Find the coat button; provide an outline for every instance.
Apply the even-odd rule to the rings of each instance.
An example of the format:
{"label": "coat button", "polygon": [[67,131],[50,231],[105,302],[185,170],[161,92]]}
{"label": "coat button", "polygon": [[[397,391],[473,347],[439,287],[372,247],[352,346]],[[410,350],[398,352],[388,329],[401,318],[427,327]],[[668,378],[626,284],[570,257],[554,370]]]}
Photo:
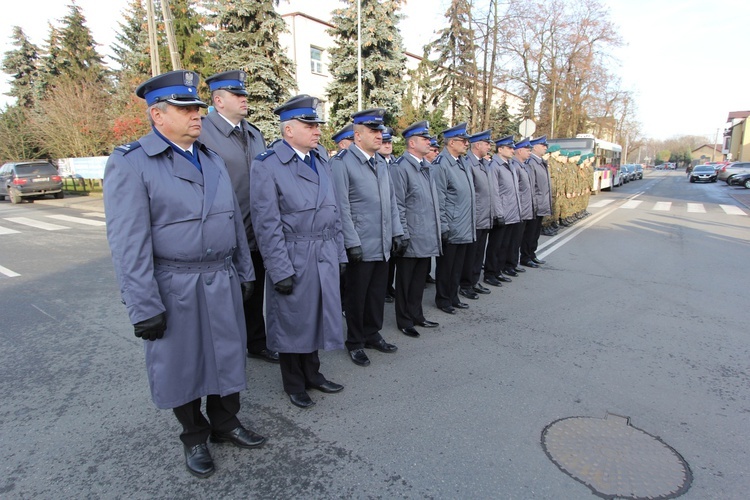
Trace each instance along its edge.
{"label": "coat button", "polygon": [[206,255],[211,255],[213,251],[211,250],[213,249],[209,248],[206,251]]}
{"label": "coat button", "polygon": [[206,285],[211,285],[213,283],[213,279],[207,279],[206,281]]}

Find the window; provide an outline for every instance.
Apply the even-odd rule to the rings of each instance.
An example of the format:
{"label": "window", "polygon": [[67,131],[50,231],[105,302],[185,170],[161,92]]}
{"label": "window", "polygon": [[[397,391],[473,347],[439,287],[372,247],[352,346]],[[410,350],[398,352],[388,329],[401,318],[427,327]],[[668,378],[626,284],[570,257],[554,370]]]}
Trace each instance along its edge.
{"label": "window", "polygon": [[323,50],[322,49],[311,46],[310,50],[311,62],[311,72],[318,74],[323,74],[323,70],[322,57]]}

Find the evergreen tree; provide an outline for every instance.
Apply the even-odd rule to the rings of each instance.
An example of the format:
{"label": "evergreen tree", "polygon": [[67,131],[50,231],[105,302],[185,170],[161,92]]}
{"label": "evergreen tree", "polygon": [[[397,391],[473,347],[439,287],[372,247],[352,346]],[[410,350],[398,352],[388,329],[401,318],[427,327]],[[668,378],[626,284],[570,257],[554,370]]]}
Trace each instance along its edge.
{"label": "evergreen tree", "polygon": [[448,25],[437,33],[438,38],[426,46],[426,53],[436,53],[437,57],[432,63],[435,85],[430,97],[433,105],[437,107],[441,102],[447,103],[446,109],[454,123],[465,121],[472,122],[477,113],[476,84],[477,72],[474,34],[471,28],[471,3],[467,0],[453,0],[445,15]]}
{"label": "evergreen tree", "polygon": [[[386,123],[393,126],[401,112],[401,104],[405,89],[404,74],[406,61],[402,39],[397,24],[401,18],[399,11],[403,0],[361,0],[362,27],[361,38],[362,62],[362,109],[377,107],[386,108]],[[335,39],[335,46],[330,51],[330,70],[334,80],[327,89],[331,107],[331,123],[336,130],[350,121],[350,115],[357,111],[357,8],[355,0],[346,0],[348,6],[334,11],[332,21],[335,27],[327,30]]]}
{"label": "evergreen tree", "polygon": [[6,52],[2,62],[3,71],[12,76],[11,89],[6,95],[16,97],[18,105],[27,108],[32,107],[34,100],[34,85],[38,74],[37,67],[39,60],[39,50],[28,38],[20,27],[14,25],[12,39],[16,49]]}
{"label": "evergreen tree", "polygon": [[38,67],[38,76],[35,82],[35,92],[37,100],[42,99],[53,85],[53,82],[61,76],[65,70],[67,66],[61,55],[62,50],[61,46],[59,30],[48,22],[49,34],[41,61]]}
{"label": "evergreen tree", "polygon": [[284,21],[274,8],[279,0],[217,0],[209,6],[213,11],[211,18],[218,29],[211,43],[211,47],[215,60],[213,64],[216,71],[243,69],[249,74],[246,81],[248,109],[248,120],[258,127],[268,141],[279,136],[277,117],[272,112],[273,108],[288,99],[291,91],[296,88],[293,63],[285,54],[279,42],[279,36],[285,29]]}
{"label": "evergreen tree", "polygon": [[490,122],[489,126],[492,130],[495,137],[499,139],[508,135],[517,135],[519,121],[513,117],[510,112],[507,103],[506,97],[503,96],[500,106],[491,108],[490,118]]}
{"label": "evergreen tree", "polygon": [[70,12],[61,20],[62,25],[59,31],[59,45],[60,51],[59,55],[64,63],[63,74],[74,80],[93,75],[96,79],[103,79],[106,71],[102,58],[97,51],[95,42],[92,33],[86,25],[86,20],[79,6],[74,2],[68,6]]}
{"label": "evergreen tree", "polygon": [[[116,41],[111,47],[114,54],[113,58],[120,66],[118,74],[136,75],[147,78],[151,76],[149,45],[146,11],[141,0],[131,0],[128,9],[125,13],[123,22],[118,22],[120,29],[116,36]],[[123,79],[118,75],[118,80]]]}
{"label": "evergreen tree", "polygon": [[[176,41],[182,67],[186,69],[195,71],[204,77],[213,73],[208,48],[208,43],[204,30],[206,23],[206,18],[195,9],[196,0],[170,0],[169,4],[171,12]],[[159,41],[160,50],[166,54],[166,61],[170,61],[166,39],[163,35]],[[158,32],[165,33],[163,21],[159,23]],[[171,62],[167,65],[162,65],[163,71],[167,68],[171,68]],[[163,18],[160,8],[158,14]]]}

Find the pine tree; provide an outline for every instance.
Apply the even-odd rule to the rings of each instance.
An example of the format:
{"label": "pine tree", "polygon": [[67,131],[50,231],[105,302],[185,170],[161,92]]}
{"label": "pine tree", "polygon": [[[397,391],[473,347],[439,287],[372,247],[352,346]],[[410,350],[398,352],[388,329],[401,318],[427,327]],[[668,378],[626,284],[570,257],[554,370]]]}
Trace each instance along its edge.
{"label": "pine tree", "polygon": [[[204,15],[200,14],[195,7],[197,0],[170,0],[169,4],[171,12],[176,41],[182,67],[186,69],[195,71],[204,76],[210,75],[213,71],[208,50],[208,42],[205,33],[206,20]],[[159,42],[160,49],[166,56],[166,61],[170,60],[168,53],[168,45],[163,35]],[[163,21],[159,23],[159,33],[165,33]],[[164,68],[171,68],[171,64],[161,66]],[[161,8],[158,13],[161,17]]]}
{"label": "pine tree", "polygon": [[[120,29],[116,36],[116,41],[111,47],[114,54],[113,59],[119,64],[120,68],[117,73],[121,75],[125,74],[134,75],[147,78],[151,76],[149,45],[146,12],[141,0],[131,0],[128,9],[124,15],[124,20],[118,23]],[[118,76],[118,80],[123,79]]]}
{"label": "pine tree", "polygon": [[518,126],[518,120],[513,117],[510,112],[507,104],[507,100],[505,96],[503,96],[500,106],[491,108],[489,128],[491,128],[495,137],[500,138],[509,135],[513,135],[517,134]]}
{"label": "pine tree", "polygon": [[278,137],[279,133],[277,116],[272,113],[273,108],[288,99],[291,91],[296,88],[293,63],[284,53],[279,42],[279,35],[286,29],[284,21],[273,7],[278,4],[278,0],[217,0],[209,6],[213,11],[211,18],[218,29],[211,43],[211,49],[215,59],[214,65],[216,71],[243,69],[249,74],[246,81],[248,109],[248,120],[259,128],[267,140]]}
{"label": "pine tree", "polygon": [[[393,126],[401,112],[401,104],[405,89],[404,75],[406,58],[404,54],[403,43],[397,24],[401,18],[399,11],[404,0],[360,0],[362,25],[361,39],[362,59],[362,109],[377,107],[386,108],[386,123]],[[347,0],[348,6],[334,11],[332,22],[335,26],[327,31],[335,38],[336,45],[330,51],[330,71],[334,80],[328,87],[328,96],[331,106],[331,124],[334,129],[340,128],[350,121],[350,115],[357,111],[358,100],[357,91],[357,10],[356,0]]]}
{"label": "pine tree", "polygon": [[97,80],[103,80],[106,73],[106,69],[102,58],[96,50],[97,45],[90,30],[86,25],[86,20],[80,7],[73,3],[68,6],[69,12],[61,21],[62,25],[59,31],[60,52],[59,56],[64,62],[63,74],[75,80],[85,77],[92,77]]}
{"label": "pine tree", "polygon": [[35,94],[37,100],[43,99],[52,86],[54,81],[60,77],[66,69],[67,65],[61,55],[60,32],[56,27],[48,23],[49,33],[38,68],[38,76],[35,82]]}
{"label": "pine tree", "polygon": [[465,121],[472,122],[477,115],[477,91],[476,80],[477,76],[476,53],[474,42],[474,34],[471,28],[471,3],[467,0],[453,0],[445,15],[448,25],[437,33],[439,37],[426,47],[427,53],[436,53],[437,57],[432,63],[435,86],[431,95],[432,105],[438,107],[442,101],[447,103],[446,107],[454,123]]}
{"label": "pine tree", "polygon": [[17,49],[6,52],[2,62],[3,71],[12,76],[11,89],[6,95],[16,97],[18,105],[27,108],[32,107],[34,100],[34,86],[38,73],[37,66],[39,62],[39,50],[28,38],[20,27],[14,25],[13,32],[13,44]]}

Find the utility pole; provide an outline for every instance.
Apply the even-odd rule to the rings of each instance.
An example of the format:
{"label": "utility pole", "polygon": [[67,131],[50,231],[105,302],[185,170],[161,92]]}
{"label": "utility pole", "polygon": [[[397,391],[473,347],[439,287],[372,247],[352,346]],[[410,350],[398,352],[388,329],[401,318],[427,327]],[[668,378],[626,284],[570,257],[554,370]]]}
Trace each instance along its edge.
{"label": "utility pole", "polygon": [[713,163],[715,154],[716,146],[718,140],[719,128],[717,128],[714,142],[712,145],[712,148],[711,163],[712,161]]}
{"label": "utility pole", "polygon": [[358,105],[358,111],[362,111],[362,61],[361,38],[361,0],[357,0],[357,15],[358,19],[357,38],[357,48],[358,52],[357,65],[358,76],[357,81]]}
{"label": "utility pole", "polygon": [[156,36],[156,26],[154,12],[153,0],[146,0],[147,12],[149,46],[152,77],[161,74],[159,61],[158,46]]}
{"label": "utility pole", "polygon": [[171,11],[168,0],[161,0],[162,9],[164,20],[166,33],[172,66],[172,70],[177,70],[182,69],[181,62],[179,57],[173,25]]}

